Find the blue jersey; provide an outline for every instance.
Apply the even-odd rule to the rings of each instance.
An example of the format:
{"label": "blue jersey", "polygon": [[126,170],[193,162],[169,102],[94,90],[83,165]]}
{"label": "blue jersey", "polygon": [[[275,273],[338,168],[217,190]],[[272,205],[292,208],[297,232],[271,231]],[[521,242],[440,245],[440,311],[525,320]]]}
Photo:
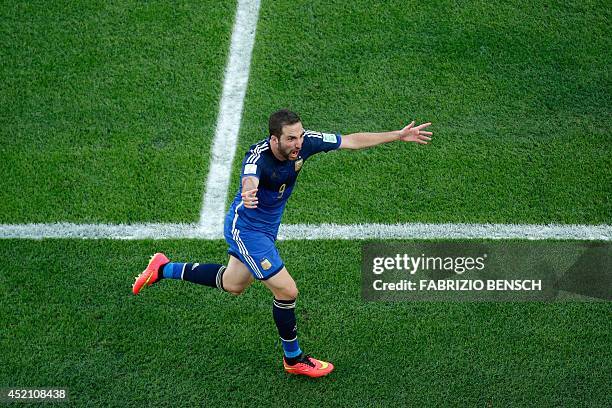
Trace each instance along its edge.
{"label": "blue jersey", "polygon": [[242,161],[241,179],[246,176],[258,177],[259,181],[257,196],[259,205],[254,209],[248,209],[244,207],[241,196],[242,186],[240,185],[225,220],[237,225],[240,229],[259,231],[276,237],[286,202],[291,195],[298,175],[305,161],[311,156],[320,152],[327,152],[339,148],[341,141],[341,135],[309,131],[305,131],[302,147],[296,160],[279,161],[272,153],[269,138],[252,145]]}

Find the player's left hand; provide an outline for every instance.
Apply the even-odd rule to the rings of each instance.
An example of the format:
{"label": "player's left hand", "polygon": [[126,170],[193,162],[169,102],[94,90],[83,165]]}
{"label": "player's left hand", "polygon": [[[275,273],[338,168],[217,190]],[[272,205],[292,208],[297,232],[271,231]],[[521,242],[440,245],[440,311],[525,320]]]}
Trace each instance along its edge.
{"label": "player's left hand", "polygon": [[421,144],[427,144],[431,139],[432,132],[427,131],[423,130],[432,124],[429,122],[416,126],[415,126],[415,121],[413,121],[401,130],[400,131],[400,140],[406,142],[415,142]]}

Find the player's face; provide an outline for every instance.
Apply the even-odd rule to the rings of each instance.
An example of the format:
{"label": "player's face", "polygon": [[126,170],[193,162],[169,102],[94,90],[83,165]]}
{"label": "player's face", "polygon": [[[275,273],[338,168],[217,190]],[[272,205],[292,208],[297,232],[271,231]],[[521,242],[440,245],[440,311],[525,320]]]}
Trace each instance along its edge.
{"label": "player's face", "polygon": [[298,123],[283,126],[281,136],[279,140],[279,146],[278,150],[281,156],[288,160],[295,160],[297,159],[304,140],[304,130],[300,121]]}

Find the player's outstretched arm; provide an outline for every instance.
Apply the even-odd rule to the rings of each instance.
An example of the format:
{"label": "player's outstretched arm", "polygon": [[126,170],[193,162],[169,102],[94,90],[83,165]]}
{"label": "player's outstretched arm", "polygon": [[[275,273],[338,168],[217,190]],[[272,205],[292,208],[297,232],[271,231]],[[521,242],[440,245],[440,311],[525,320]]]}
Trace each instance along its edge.
{"label": "player's outstretched arm", "polygon": [[258,177],[246,176],[242,180],[242,190],[241,194],[243,202],[245,207],[251,209],[257,208],[258,202],[257,194],[259,181]]}
{"label": "player's outstretched arm", "polygon": [[400,130],[388,132],[374,133],[355,133],[343,136],[340,149],[361,149],[378,145],[394,141],[413,142],[421,144],[427,144],[431,140],[432,132],[424,130],[432,124],[429,122],[416,126],[413,120],[409,125]]}

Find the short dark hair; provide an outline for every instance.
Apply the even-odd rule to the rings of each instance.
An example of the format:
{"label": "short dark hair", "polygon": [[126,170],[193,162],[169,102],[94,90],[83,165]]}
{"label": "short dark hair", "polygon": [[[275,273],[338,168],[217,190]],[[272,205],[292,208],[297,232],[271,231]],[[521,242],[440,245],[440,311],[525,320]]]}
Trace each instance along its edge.
{"label": "short dark hair", "polygon": [[282,127],[286,125],[291,125],[296,123],[301,122],[301,120],[298,114],[287,109],[282,109],[270,115],[269,121],[269,134],[276,136],[280,139],[282,132]]}

